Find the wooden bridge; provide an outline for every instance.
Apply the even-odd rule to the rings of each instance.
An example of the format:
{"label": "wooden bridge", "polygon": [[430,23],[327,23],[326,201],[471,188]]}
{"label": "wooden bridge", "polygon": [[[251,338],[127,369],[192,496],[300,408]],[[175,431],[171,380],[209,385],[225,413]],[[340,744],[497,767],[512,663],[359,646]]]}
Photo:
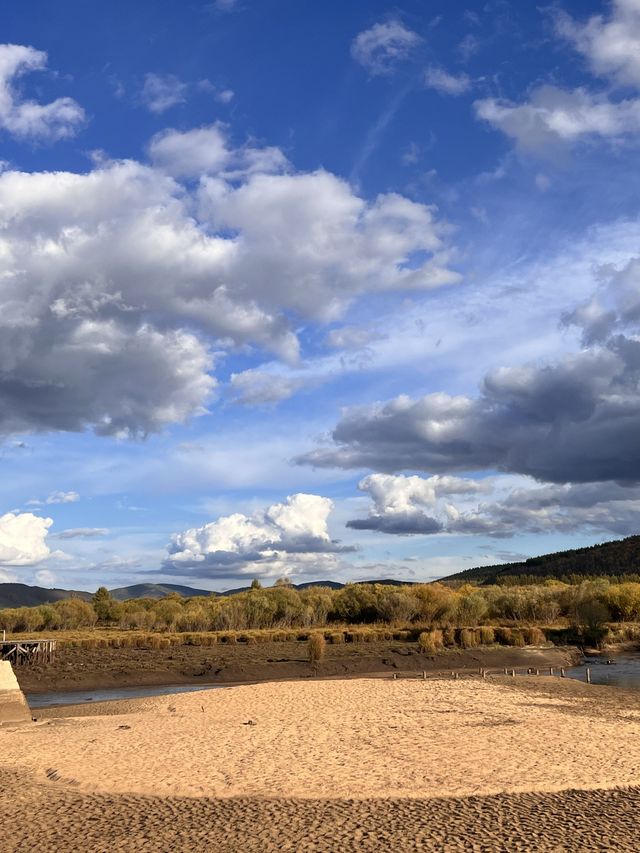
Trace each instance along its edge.
{"label": "wooden bridge", "polygon": [[0,661],[8,661],[14,666],[29,665],[39,663],[51,663],[55,658],[56,640],[0,640]]}

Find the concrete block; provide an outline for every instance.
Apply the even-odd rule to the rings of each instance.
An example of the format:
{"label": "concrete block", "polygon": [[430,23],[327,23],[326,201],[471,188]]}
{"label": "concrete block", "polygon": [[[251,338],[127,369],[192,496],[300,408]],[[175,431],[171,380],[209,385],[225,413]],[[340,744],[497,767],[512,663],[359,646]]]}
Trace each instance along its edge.
{"label": "concrete block", "polygon": [[11,664],[7,661],[0,661],[0,725],[7,723],[27,722],[31,720],[31,713],[23,693],[20,688]]}

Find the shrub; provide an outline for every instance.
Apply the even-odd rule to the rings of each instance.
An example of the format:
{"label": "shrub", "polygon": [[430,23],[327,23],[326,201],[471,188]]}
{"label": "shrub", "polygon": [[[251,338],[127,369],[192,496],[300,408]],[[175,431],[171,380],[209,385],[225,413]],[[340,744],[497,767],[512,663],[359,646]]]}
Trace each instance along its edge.
{"label": "shrub", "polygon": [[421,652],[425,654],[432,655],[436,653],[436,646],[433,638],[430,632],[423,632],[419,635],[418,644]]}
{"label": "shrub", "polygon": [[308,652],[309,662],[314,666],[319,665],[325,657],[326,649],[326,641],[323,633],[316,632],[310,635],[308,641]]}
{"label": "shrub", "polygon": [[495,643],[495,632],[493,628],[488,626],[481,626],[479,629],[479,637],[481,645],[491,645]]}
{"label": "shrub", "polygon": [[460,632],[460,644],[463,649],[475,648],[478,644],[478,638],[475,631],[468,629],[462,629]]}
{"label": "shrub", "polygon": [[523,634],[526,640],[527,645],[542,645],[546,643],[546,637],[544,632],[540,628],[534,627],[523,629]]}
{"label": "shrub", "polygon": [[457,645],[456,640],[456,632],[454,628],[445,628],[443,631],[443,639],[445,647],[454,647]]}

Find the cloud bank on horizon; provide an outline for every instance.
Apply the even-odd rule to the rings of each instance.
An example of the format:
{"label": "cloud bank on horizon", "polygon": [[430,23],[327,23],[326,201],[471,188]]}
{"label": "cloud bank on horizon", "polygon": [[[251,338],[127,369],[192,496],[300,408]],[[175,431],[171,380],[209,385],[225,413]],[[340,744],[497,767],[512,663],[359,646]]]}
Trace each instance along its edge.
{"label": "cloud bank on horizon", "polygon": [[[438,2],[428,16],[411,1],[391,17],[377,0],[366,11],[328,6],[291,13],[292,35],[314,30],[325,53],[305,56],[294,37],[276,60],[255,53],[257,9],[254,3],[217,2],[183,17],[171,2],[150,45],[153,5],[147,0],[123,47],[113,20],[102,48],[80,21],[77,35],[96,51],[64,51],[46,38],[46,22],[20,15],[0,53],[0,449],[6,473],[0,493],[0,568],[3,575],[86,587],[144,579],[195,578],[221,588],[247,576],[361,578],[376,570],[408,580],[498,559],[497,541],[509,537],[518,553],[540,553],[636,532],[640,499],[640,209],[633,165],[640,137],[640,1],[565,3],[551,10],[507,8],[498,2],[472,3],[464,16]],[[214,33],[226,43],[215,58],[193,48]],[[240,59],[251,52],[258,66],[249,72]]]}

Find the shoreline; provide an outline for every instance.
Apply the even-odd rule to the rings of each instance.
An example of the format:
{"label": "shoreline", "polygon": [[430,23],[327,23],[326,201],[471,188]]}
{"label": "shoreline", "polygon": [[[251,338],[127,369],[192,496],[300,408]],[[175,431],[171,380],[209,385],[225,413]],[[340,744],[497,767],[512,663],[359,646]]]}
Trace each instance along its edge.
{"label": "shoreline", "polygon": [[422,654],[414,643],[388,642],[327,646],[325,660],[314,669],[306,659],[306,643],[266,643],[262,645],[219,647],[180,646],[170,650],[144,649],[61,649],[53,664],[17,667],[16,673],[21,689],[28,694],[77,692],[107,689],[176,686],[257,684],[278,681],[307,681],[319,676],[323,678],[342,678],[391,675],[395,672],[431,672],[480,668],[571,666],[582,661],[582,655],[576,647],[479,647],[467,650],[455,649],[432,655]]}

